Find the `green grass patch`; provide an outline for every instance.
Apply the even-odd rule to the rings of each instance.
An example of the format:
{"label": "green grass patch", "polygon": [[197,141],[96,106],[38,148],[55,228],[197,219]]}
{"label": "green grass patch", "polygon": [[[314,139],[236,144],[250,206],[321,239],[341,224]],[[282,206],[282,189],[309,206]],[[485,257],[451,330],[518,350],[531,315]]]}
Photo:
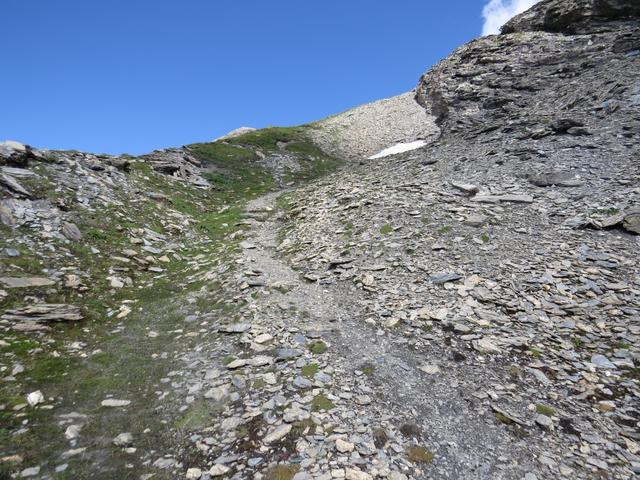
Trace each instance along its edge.
{"label": "green grass patch", "polygon": [[384,235],[387,235],[393,232],[393,228],[389,224],[385,224],[380,227],[380,233]]}
{"label": "green grass patch", "polygon": [[246,133],[239,136],[212,143],[191,145],[190,149],[197,155],[200,160],[204,160],[222,169],[222,175],[218,170],[214,175],[207,178],[216,185],[225,184],[228,180],[228,174],[249,173],[238,171],[240,166],[250,163],[254,169],[261,169],[255,151],[259,150],[266,154],[275,153],[293,155],[298,163],[300,168],[292,169],[285,174],[283,180],[288,183],[308,181],[324,175],[334,170],[341,165],[343,161],[327,154],[315,144],[308,135],[309,125],[289,127],[271,127]]}
{"label": "green grass patch", "polygon": [[328,411],[336,407],[325,395],[319,394],[314,397],[311,403],[311,407],[313,412],[321,411],[323,410]]}
{"label": "green grass patch", "polygon": [[536,411],[537,413],[551,417],[552,416],[556,413],[555,409],[551,407],[544,404],[536,404]]}
{"label": "green grass patch", "polygon": [[227,144],[236,145],[251,146],[260,148],[269,151],[279,151],[282,144],[294,144],[298,150],[307,151],[310,147],[307,146],[308,141],[306,135],[309,126],[301,125],[303,126],[285,127],[270,127],[246,133],[236,137],[226,140]]}
{"label": "green grass patch", "polygon": [[188,430],[192,430],[204,428],[210,425],[211,423],[219,413],[217,409],[212,406],[211,402],[201,400],[193,403],[189,407],[182,415],[174,421],[174,426],[179,429]]}
{"label": "green grass patch", "polygon": [[2,262],[12,269],[7,271],[8,274],[14,270],[36,275],[42,274],[43,266],[40,260],[29,254],[22,254],[18,257],[10,257],[2,259]]}
{"label": "green grass patch", "polygon": [[342,161],[327,154],[311,141],[307,134],[309,126],[293,127],[272,127],[246,133],[237,137],[215,142],[189,145],[189,150],[202,162],[204,167],[212,170],[204,176],[218,189],[224,190],[233,187],[235,191],[253,192],[257,189],[265,190],[274,187],[272,176],[260,165],[256,150],[266,153],[292,154],[299,163],[300,168],[291,170],[284,175],[285,182],[298,182],[312,180],[332,171],[342,164]]}
{"label": "green grass patch", "polygon": [[614,216],[619,214],[620,210],[614,207],[609,207],[611,208],[601,209],[595,209],[591,212],[593,215],[608,216]]}
{"label": "green grass patch", "polygon": [[301,375],[306,378],[308,379],[312,379],[317,372],[319,371],[319,366],[315,363],[311,363],[313,364],[308,364],[302,367],[301,371]]}
{"label": "green grass patch", "polygon": [[495,412],[495,417],[498,422],[506,425],[510,425],[514,424],[513,420],[508,417],[505,415],[499,412]]}
{"label": "green grass patch", "polygon": [[523,372],[521,368],[516,365],[511,365],[508,369],[508,373],[512,378],[516,379],[521,377]]}
{"label": "green grass patch", "polygon": [[581,338],[576,336],[577,337],[573,337],[573,341],[574,347],[578,350],[579,350],[583,347],[584,343],[582,339]]}
{"label": "green grass patch", "polygon": [[295,198],[292,192],[287,192],[289,193],[284,193],[278,196],[276,200],[276,207],[280,210],[285,212],[289,212],[293,207],[295,203]]}
{"label": "green grass patch", "polygon": [[433,461],[434,455],[431,451],[423,447],[417,446],[413,446],[406,449],[405,455],[408,460],[413,463],[429,463]]}
{"label": "green grass patch", "polygon": [[354,226],[353,222],[345,220],[346,219],[341,219],[341,222],[345,231],[343,233],[346,238],[351,238],[353,235],[354,230]]}
{"label": "green grass patch", "polygon": [[272,291],[273,290],[276,291],[282,294],[285,294],[291,291],[291,287],[287,285],[283,284],[278,284],[270,287]]}
{"label": "green grass patch", "polygon": [[369,365],[369,364],[362,367],[362,371],[365,375],[370,376],[372,376],[375,370],[375,368],[373,365]]}
{"label": "green grass patch", "polygon": [[293,170],[287,173],[284,177],[285,182],[294,182],[298,183],[312,180],[323,176],[337,169],[343,162],[335,158],[324,155],[307,158],[300,158],[301,168],[297,170]]}
{"label": "green grass patch", "polygon": [[623,375],[624,377],[632,379],[638,381],[640,381],[640,367],[633,367],[635,368],[628,369]]}
{"label": "green grass patch", "polygon": [[540,358],[542,355],[542,351],[538,349],[534,348],[529,348],[528,351],[529,354],[535,358]]}
{"label": "green grass patch", "polygon": [[231,355],[228,355],[224,357],[223,356],[222,361],[223,365],[227,365],[234,361],[235,359],[235,357]]}
{"label": "green grass patch", "polygon": [[20,356],[27,355],[30,351],[39,347],[41,345],[37,341],[21,336],[17,336],[17,338],[11,339],[5,339],[9,345],[7,346],[0,347],[0,351],[4,353],[11,353]]}
{"label": "green grass patch", "polygon": [[[31,177],[21,178],[17,181],[31,194],[33,198],[39,199],[46,198],[55,191],[55,184],[45,176],[38,177]],[[41,169],[38,173],[42,175],[43,171]]]}
{"label": "green grass patch", "polygon": [[292,429],[290,435],[287,436],[288,439],[294,441],[306,434],[315,434],[316,429],[316,425],[310,418],[305,420],[294,422],[292,425]]}
{"label": "green grass patch", "polygon": [[322,354],[326,352],[328,348],[325,342],[321,341],[320,339],[309,344],[309,349],[312,353],[317,354]]}
{"label": "green grass patch", "polygon": [[275,184],[271,174],[257,163],[258,158],[254,151],[249,149],[225,144],[220,142],[193,144],[188,147],[191,153],[202,162],[204,168],[211,170],[203,175],[215,186],[211,196],[222,203],[230,203],[234,201],[251,198],[266,192],[273,188]]}
{"label": "green grass patch", "polygon": [[300,465],[286,465],[280,464],[275,466],[271,467],[264,472],[262,478],[265,480],[291,480],[300,469]]}
{"label": "green grass patch", "polygon": [[50,357],[46,359],[42,359],[34,365],[34,366],[28,373],[29,376],[33,381],[40,382],[48,381],[63,375],[67,372],[71,362],[68,359],[60,357]]}

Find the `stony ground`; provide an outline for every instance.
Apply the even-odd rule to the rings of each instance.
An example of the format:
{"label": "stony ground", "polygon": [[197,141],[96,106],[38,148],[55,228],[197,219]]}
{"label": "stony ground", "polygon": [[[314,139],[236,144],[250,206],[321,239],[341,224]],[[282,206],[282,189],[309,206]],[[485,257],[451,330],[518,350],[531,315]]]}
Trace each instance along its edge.
{"label": "stony ground", "polygon": [[[0,332],[0,478],[85,479],[404,479],[631,479],[640,472],[640,263],[639,69],[640,39],[633,1],[546,0],[507,26],[508,34],[480,39],[460,48],[423,77],[412,104],[413,93],[333,120],[343,130],[335,137],[316,125],[246,132],[216,142],[171,149],[136,158],[33,150],[17,144],[0,144]],[[377,160],[353,160],[360,150],[374,153],[393,143],[422,137],[431,143],[420,149]],[[378,120],[407,112],[404,128]],[[326,153],[327,141],[340,146],[344,161]]]}
{"label": "stony ground", "polygon": [[431,140],[438,136],[439,130],[435,123],[434,116],[430,114],[414,100],[416,92],[411,91],[404,94],[370,103],[327,118],[313,124],[314,128],[310,132],[313,140],[325,150],[341,158],[354,159],[367,158],[395,144],[412,142],[418,140]]}
{"label": "stony ground", "polygon": [[[395,404],[398,418],[406,407],[433,447],[439,444],[431,469],[446,478],[522,478],[526,472],[541,478],[628,478],[637,459],[637,372],[635,366],[638,341],[638,237],[623,230],[575,230],[572,218],[577,212],[599,216],[612,215],[610,203],[581,196],[581,186],[538,187],[525,180],[496,185],[495,169],[490,175],[462,173],[458,167],[439,160],[439,149],[433,148],[411,158],[397,159],[337,177],[292,196],[288,213],[292,223],[280,247],[303,277],[325,284],[334,284],[359,306],[356,315],[340,329],[350,341],[346,347],[362,359],[379,359],[385,401]],[[635,204],[636,187],[621,193],[617,208]],[[565,195],[583,197],[584,207],[574,200],[571,211],[549,212],[566,204]],[[468,194],[480,188],[490,188],[503,199],[488,199],[492,195]],[[453,145],[445,148],[448,160]]]}

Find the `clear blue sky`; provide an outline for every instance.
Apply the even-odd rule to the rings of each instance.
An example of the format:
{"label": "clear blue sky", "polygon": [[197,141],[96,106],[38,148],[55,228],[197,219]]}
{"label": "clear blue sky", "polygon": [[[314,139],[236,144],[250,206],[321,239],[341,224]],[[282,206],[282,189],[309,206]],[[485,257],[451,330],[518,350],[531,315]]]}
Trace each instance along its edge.
{"label": "clear blue sky", "polygon": [[363,103],[413,89],[421,73],[458,46],[481,33],[483,0],[434,1],[426,0],[270,0],[1,0],[0,53],[0,140],[13,139],[38,147],[139,154],[155,149],[212,139],[240,126],[292,125],[312,121]]}

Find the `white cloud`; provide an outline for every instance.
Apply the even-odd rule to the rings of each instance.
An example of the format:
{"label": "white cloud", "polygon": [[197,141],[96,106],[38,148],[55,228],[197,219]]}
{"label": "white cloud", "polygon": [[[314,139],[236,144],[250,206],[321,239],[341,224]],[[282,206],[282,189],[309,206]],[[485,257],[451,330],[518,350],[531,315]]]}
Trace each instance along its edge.
{"label": "white cloud", "polygon": [[527,10],[540,0],[491,0],[484,6],[482,14],[484,21],[482,35],[498,34],[502,25],[503,25],[514,16]]}

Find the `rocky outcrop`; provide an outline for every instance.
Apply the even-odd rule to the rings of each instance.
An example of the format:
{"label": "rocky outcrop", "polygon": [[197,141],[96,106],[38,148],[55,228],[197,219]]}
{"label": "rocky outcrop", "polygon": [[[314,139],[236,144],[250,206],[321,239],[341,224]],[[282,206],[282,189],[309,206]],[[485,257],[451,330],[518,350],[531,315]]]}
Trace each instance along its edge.
{"label": "rocky outcrop", "polygon": [[53,322],[78,322],[82,320],[83,316],[79,308],[76,306],[60,304],[39,304],[6,311],[0,318],[2,320],[12,324],[12,330],[16,331],[25,332],[43,331],[51,329],[46,325]]}
{"label": "rocky outcrop", "polygon": [[142,157],[145,161],[149,163],[154,170],[189,183],[200,188],[209,188],[210,184],[206,179],[202,177],[201,162],[194,156],[184,148],[171,148],[169,149],[155,151]]}
{"label": "rocky outcrop", "polygon": [[501,30],[504,34],[529,31],[543,31],[573,34],[607,30],[614,31],[618,28],[621,22],[637,19],[640,15],[640,3],[634,0],[544,0],[529,10],[517,16],[504,25]]}
{"label": "rocky outcrop", "polygon": [[44,159],[32,147],[13,141],[8,140],[0,143],[0,166],[4,165],[16,167],[23,167],[27,166],[30,160]]}
{"label": "rocky outcrop", "polygon": [[[483,133],[494,132],[517,138],[540,138],[551,135],[587,136],[596,129],[607,129],[624,138],[630,138],[640,131],[636,112],[640,102],[640,81],[636,73],[640,68],[640,25],[638,21],[637,2],[553,1],[542,3],[508,23],[504,35],[484,37],[464,45],[424,75],[418,85],[416,98],[435,118],[445,134],[456,134],[471,138]],[[562,33],[549,33],[545,18],[557,19],[567,17]],[[595,20],[614,18],[607,29],[601,28],[602,23]],[[596,12],[613,12],[609,18]],[[613,5],[610,10],[603,8],[604,4]],[[561,16],[556,9],[564,9]]]}

